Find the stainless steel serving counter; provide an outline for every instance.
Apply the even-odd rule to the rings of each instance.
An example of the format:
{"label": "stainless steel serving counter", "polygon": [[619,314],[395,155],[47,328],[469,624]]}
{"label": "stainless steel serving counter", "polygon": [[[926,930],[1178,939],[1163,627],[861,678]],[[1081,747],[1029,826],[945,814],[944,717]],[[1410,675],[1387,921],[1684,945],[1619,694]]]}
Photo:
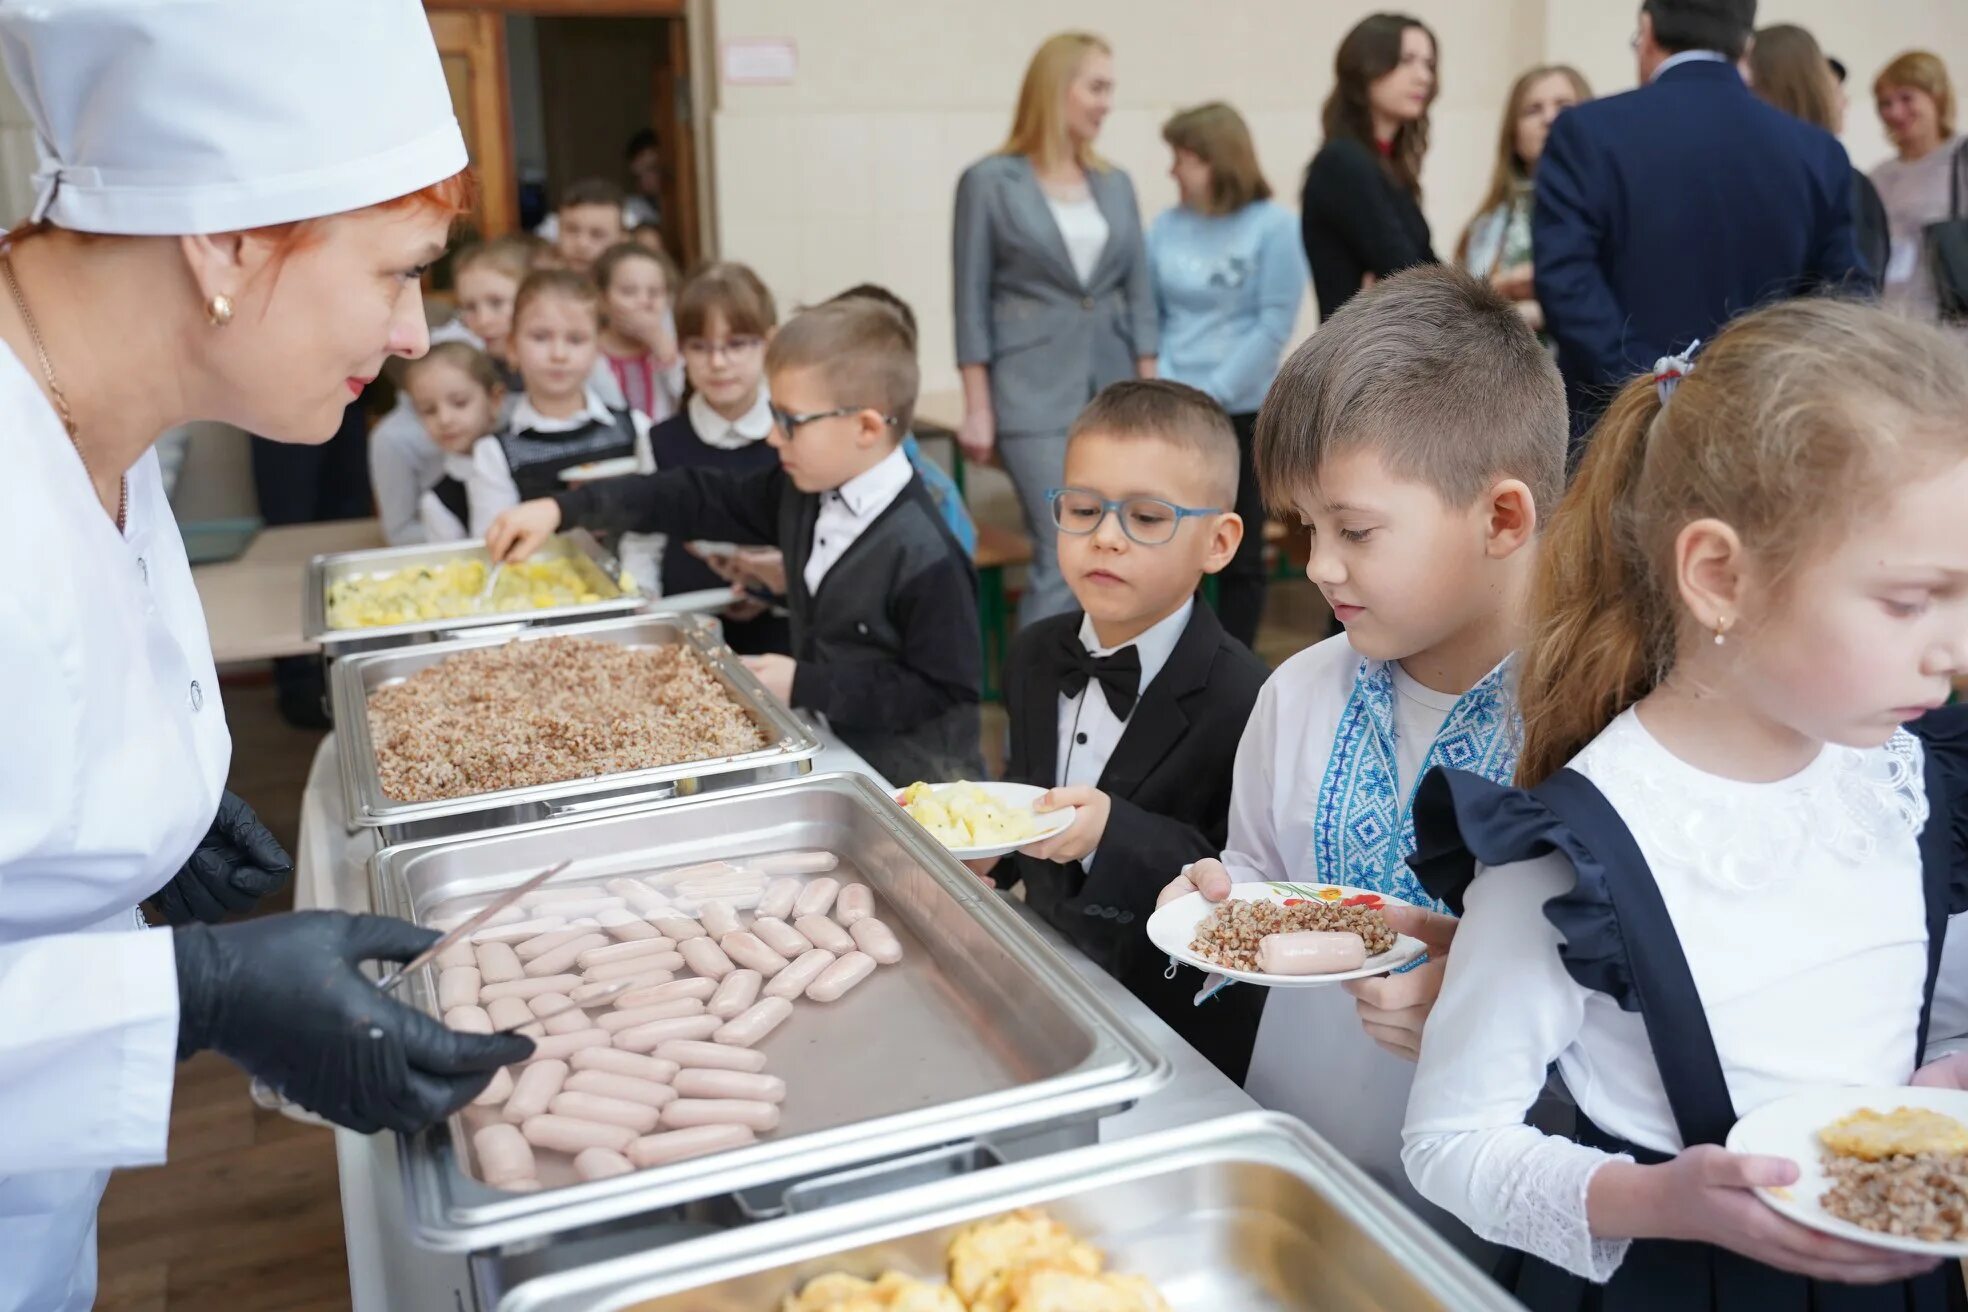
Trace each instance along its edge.
{"label": "stainless steel serving counter", "polygon": [[[418,1309],[475,1312],[466,1256],[428,1251],[411,1244],[395,1138],[387,1135],[363,1136],[336,1130],[353,1306],[360,1312]],[[1251,1109],[1256,1104],[1107,975],[1069,946],[1015,901],[1011,905],[1121,1017],[1167,1055],[1173,1064],[1172,1078],[1128,1110],[1100,1121],[1100,1141],[1112,1142]],[[303,802],[296,880],[296,906],[366,911],[370,901],[366,864],[377,848],[373,831],[350,835],[342,825],[346,813],[333,737],[323,741],[312,767]],[[855,770],[879,779],[868,765],[837,740],[824,735],[814,771]]]}

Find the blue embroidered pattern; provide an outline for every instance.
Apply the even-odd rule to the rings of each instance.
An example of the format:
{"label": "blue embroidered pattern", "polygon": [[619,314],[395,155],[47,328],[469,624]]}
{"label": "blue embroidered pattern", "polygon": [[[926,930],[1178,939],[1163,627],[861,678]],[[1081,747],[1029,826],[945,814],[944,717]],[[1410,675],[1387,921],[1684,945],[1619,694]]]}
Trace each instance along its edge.
{"label": "blue embroidered pattern", "polygon": [[[1334,747],[1317,796],[1313,854],[1319,881],[1371,889],[1444,912],[1446,907],[1429,896],[1404,861],[1415,846],[1412,812],[1413,791],[1399,795],[1392,669],[1388,662],[1363,660],[1337,728]],[[1414,782],[1438,765],[1468,771],[1503,784],[1511,780],[1521,738],[1521,726],[1512,695],[1512,659],[1508,658],[1457,700],[1431,745]]]}

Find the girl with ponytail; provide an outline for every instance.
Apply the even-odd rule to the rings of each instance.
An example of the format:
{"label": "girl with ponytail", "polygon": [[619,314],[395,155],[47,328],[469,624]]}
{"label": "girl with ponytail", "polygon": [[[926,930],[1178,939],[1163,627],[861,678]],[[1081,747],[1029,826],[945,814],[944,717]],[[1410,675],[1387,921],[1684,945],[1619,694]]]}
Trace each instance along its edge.
{"label": "girl with ponytail", "polygon": [[[1427,889],[1463,913],[1439,1001],[1428,1023],[1404,1133],[1404,1162],[1418,1191],[1515,1253],[1504,1276],[1531,1309],[1676,1307],[1787,1312],[1946,1308],[1947,1284],[1934,1262],[1808,1231],[1766,1207],[1753,1190],[1792,1183],[1795,1163],[1724,1150],[1737,1115],[1809,1087],[1962,1082],[1953,1058],[1918,1070],[1944,930],[1968,882],[1953,824],[1967,828],[1968,724],[1940,707],[1968,657],[1968,351],[1937,331],[1858,304],[1822,300],[1781,303],[1733,322],[1700,357],[1672,359],[1625,389],[1601,422],[1577,479],[1546,530],[1519,681],[1524,733],[1515,789],[1443,769],[1425,779],[1415,804],[1418,873]],[[1578,1106],[1576,1142],[1522,1123],[1555,1062]]]}

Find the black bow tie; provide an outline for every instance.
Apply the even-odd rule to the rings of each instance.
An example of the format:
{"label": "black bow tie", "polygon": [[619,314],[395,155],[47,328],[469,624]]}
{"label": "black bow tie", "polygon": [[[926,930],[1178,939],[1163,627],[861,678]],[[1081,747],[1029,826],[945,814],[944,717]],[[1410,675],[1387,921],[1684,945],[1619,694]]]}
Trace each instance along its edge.
{"label": "black bow tie", "polygon": [[1061,692],[1068,697],[1079,695],[1090,681],[1098,681],[1109,706],[1117,718],[1126,720],[1138,699],[1141,671],[1139,652],[1133,644],[1109,655],[1096,657],[1088,651],[1075,633],[1064,634],[1056,656],[1056,672]]}

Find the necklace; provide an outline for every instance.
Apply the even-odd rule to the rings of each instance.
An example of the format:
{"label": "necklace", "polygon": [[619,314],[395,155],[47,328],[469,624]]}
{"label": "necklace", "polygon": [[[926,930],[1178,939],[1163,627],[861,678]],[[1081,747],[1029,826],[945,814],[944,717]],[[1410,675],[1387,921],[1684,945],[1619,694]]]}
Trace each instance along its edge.
{"label": "necklace", "polygon": [[[16,275],[10,255],[0,254],[0,273],[4,273],[13,301],[28,332],[59,417],[90,483],[94,487],[94,474],[80,441],[70,406],[58,380],[37,323],[28,305]],[[119,480],[119,497],[114,522],[119,533],[125,531],[128,499],[128,483],[126,477]]]}

